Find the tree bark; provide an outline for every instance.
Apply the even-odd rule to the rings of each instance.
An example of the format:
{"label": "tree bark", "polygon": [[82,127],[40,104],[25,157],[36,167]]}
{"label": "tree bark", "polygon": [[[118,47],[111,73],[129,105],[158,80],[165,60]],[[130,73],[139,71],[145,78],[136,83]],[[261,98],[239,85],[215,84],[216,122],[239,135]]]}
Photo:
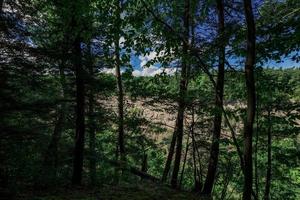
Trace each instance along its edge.
{"label": "tree bark", "polygon": [[116,23],[117,31],[115,34],[114,45],[115,43],[115,65],[117,84],[118,94],[118,142],[120,158],[123,162],[126,159],[125,156],[124,133],[124,96],[123,91],[122,78],[120,68],[121,68],[120,51],[120,47],[119,42],[120,38],[121,18],[121,8],[120,1],[116,0],[116,7],[117,5],[116,12],[117,19]]}
{"label": "tree bark", "polygon": [[[176,135],[176,139],[177,143],[176,148],[175,158],[172,176],[171,179],[171,185],[173,188],[177,188],[177,181],[179,170],[181,158],[182,148],[183,130],[184,111],[185,104],[184,100],[180,100],[178,106],[179,106],[178,110],[177,121],[177,125],[176,132],[173,133]],[[182,82],[181,85],[183,84]],[[183,96],[185,96],[184,94]]]}
{"label": "tree bark", "polygon": [[[0,0],[0,15],[3,15],[2,14],[3,10],[4,0]],[[1,17],[3,16],[1,16],[0,16]],[[0,18],[0,19],[1,19],[1,18]]]}
{"label": "tree bark", "polygon": [[[255,150],[254,155],[254,165],[255,169],[254,173],[255,187],[255,192],[256,196],[259,196],[259,186],[258,163],[258,150],[259,134],[258,136],[259,130],[259,111],[260,113],[258,102],[259,102],[259,98],[257,93],[256,102],[257,100],[256,109],[256,125],[255,138],[255,142],[254,146]],[[254,193],[254,190],[253,191]]]}
{"label": "tree bark", "polygon": [[4,0],[0,0],[0,32],[5,32],[7,27],[6,26],[5,19],[3,15],[4,11],[3,10],[4,4]]}
{"label": "tree bark", "polygon": [[[65,119],[65,113],[64,115],[65,109],[65,105],[61,105],[61,108],[59,108],[58,113],[57,121],[56,121],[54,129],[51,140],[46,152],[43,165],[44,165],[45,174],[49,174],[49,170],[52,171],[53,169],[53,173],[52,175],[56,176],[57,167],[58,163],[58,144],[61,137],[63,126]],[[66,103],[61,103],[64,104]]]}
{"label": "tree bark", "polygon": [[[217,168],[219,153],[219,142],[221,130],[222,116],[223,101],[224,79],[225,52],[225,47],[223,42],[222,42],[220,46],[219,55],[219,60],[217,80],[216,86],[215,109],[214,123],[213,132],[213,136],[212,143],[210,151],[210,155],[207,174],[202,193],[206,195],[210,195],[212,193],[212,189],[215,181],[215,177]],[[223,41],[224,33],[224,27],[225,29],[224,20],[224,0],[217,0],[218,17],[219,23],[218,27],[219,31],[220,41]]]}
{"label": "tree bark", "polygon": [[272,158],[271,150],[272,146],[271,135],[272,130],[271,113],[270,108],[268,111],[268,132],[267,130],[268,135],[267,150],[268,148],[267,155],[267,171],[266,180],[265,189],[264,198],[265,200],[269,200],[270,199],[270,195],[271,179],[272,162],[271,158]]}
{"label": "tree bark", "polygon": [[[189,66],[187,62],[188,46],[188,45],[185,41],[183,44],[183,50],[182,69],[181,74],[180,89],[179,93],[178,110],[176,132],[173,133],[177,135],[177,141],[175,158],[173,171],[171,181],[171,185],[173,188],[177,188],[178,180],[178,176],[180,165],[182,150],[182,144],[184,125],[183,126],[185,107],[186,109],[186,99],[185,101],[187,91],[189,74]],[[190,23],[189,25],[190,17],[190,0],[185,0],[184,11],[184,30],[185,40],[189,42],[189,35]]]}
{"label": "tree bark", "polygon": [[74,42],[73,46],[74,62],[76,81],[76,130],[75,143],[74,152],[73,169],[72,184],[75,185],[81,185],[83,166],[83,154],[84,148],[85,126],[85,91],[84,84],[82,60],[81,45],[81,41],[79,37],[77,37]]}
{"label": "tree bark", "polygon": [[[89,149],[90,153],[89,166],[90,184],[93,186],[96,182],[96,164],[95,139],[95,133],[96,131],[94,107],[95,103],[95,99],[93,87],[93,85],[90,81],[89,88],[89,93],[88,97],[89,109],[88,117],[89,125]],[[88,56],[89,56],[88,61],[88,66],[90,78],[93,79],[94,77],[94,71],[91,52],[91,48],[89,45],[89,49]]]}
{"label": "tree bark", "polygon": [[[192,123],[191,128],[192,146],[193,150],[192,154],[193,164],[194,172],[193,170],[194,176],[194,189],[193,191],[198,193],[199,192],[201,191],[202,187],[200,176],[200,173],[197,167],[196,157],[196,153],[198,153],[197,149],[196,148],[196,144],[194,132],[194,127],[195,123],[194,118],[194,108],[192,108]],[[199,166],[200,168],[200,164],[199,162]],[[199,157],[199,154],[198,155]]]}
{"label": "tree bark", "polygon": [[[57,112],[58,112],[58,116],[55,125],[51,140],[47,149],[44,160],[44,165],[47,170],[49,170],[49,166],[50,167],[54,169],[54,174],[56,177],[56,170],[58,162],[57,154],[58,148],[58,144],[61,137],[63,127],[65,120],[66,103],[63,100],[62,102]],[[65,66],[65,62],[64,59],[59,67],[59,72],[61,88],[61,97],[65,99],[66,91],[66,84],[64,68]],[[45,172],[48,173],[50,172]]]}
{"label": "tree bark", "polygon": [[[170,147],[168,154],[167,160],[165,166],[162,177],[162,182],[165,182],[167,179],[171,166],[171,164],[173,157],[175,149],[176,140],[177,138],[175,132],[176,134],[176,129],[173,134],[171,142]],[[176,125],[177,127],[177,123],[176,121]]]}
{"label": "tree bark", "polygon": [[227,192],[227,190],[228,186],[233,174],[232,164],[231,162],[231,158],[229,158],[228,161],[229,163],[226,170],[227,173],[224,178],[225,179],[223,184],[223,188],[220,196],[221,198],[219,199],[225,199]]}
{"label": "tree bark", "polygon": [[186,143],[186,147],[184,156],[183,165],[180,178],[179,184],[179,188],[181,187],[184,175],[185,168],[186,164],[187,158],[188,153],[190,144],[189,142],[190,136],[190,132],[189,130],[187,137]]}
{"label": "tree bark", "polygon": [[144,151],[142,159],[141,171],[145,173],[147,173],[148,169],[148,155],[146,151]]}
{"label": "tree bark", "polygon": [[244,8],[246,20],[247,28],[247,47],[245,67],[245,74],[247,93],[247,117],[244,128],[244,165],[245,163],[244,170],[244,181],[243,200],[251,200],[251,196],[253,179],[253,174],[252,169],[253,171],[252,160],[252,146],[253,128],[253,124],[255,115],[256,101],[256,96],[254,75],[255,55],[255,42],[256,38],[255,33],[255,25],[253,13],[252,8],[252,4],[251,0],[244,0]]}

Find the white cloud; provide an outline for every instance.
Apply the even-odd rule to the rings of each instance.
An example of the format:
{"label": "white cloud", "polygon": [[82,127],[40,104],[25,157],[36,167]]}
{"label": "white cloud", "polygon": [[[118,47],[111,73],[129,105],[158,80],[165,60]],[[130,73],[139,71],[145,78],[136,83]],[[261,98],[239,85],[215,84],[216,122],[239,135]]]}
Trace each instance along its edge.
{"label": "white cloud", "polygon": [[144,55],[140,55],[139,58],[141,62],[140,65],[140,67],[144,67],[147,63],[148,62],[158,57],[160,57],[164,56],[165,52],[166,51],[160,51],[157,55],[157,52],[153,51],[149,52],[148,54]]}
{"label": "white cloud", "polygon": [[119,43],[120,47],[123,48],[124,47],[125,39],[123,36],[121,38],[120,36]]}
{"label": "white cloud", "polygon": [[141,69],[143,70],[134,70],[132,73],[133,76],[138,76],[136,77],[143,76],[152,76],[152,77],[158,74],[162,74],[164,72],[168,75],[174,75],[176,73],[177,69],[175,68],[164,68],[153,66],[151,66],[147,68],[145,67]]}
{"label": "white cloud", "polygon": [[[162,51],[158,53],[154,51],[152,51],[147,54],[142,56],[142,55],[139,56],[140,62],[141,60],[140,66],[141,70],[134,70],[133,72],[133,76],[154,76],[158,74],[165,73],[168,75],[173,75],[176,73],[177,69],[173,67],[167,67],[165,68],[159,67],[152,65],[149,67],[144,66],[150,61],[158,57],[163,57],[165,53],[165,51]],[[171,63],[170,62],[171,66],[176,66],[175,63],[179,61],[175,60],[173,60],[175,61]]]}
{"label": "white cloud", "polygon": [[[126,40],[125,39],[122,35],[119,39],[119,44],[120,48],[123,48]],[[115,44],[114,42],[111,44],[111,48],[115,48]]]}
{"label": "white cloud", "polygon": [[[150,76],[152,77],[158,74],[162,74],[163,72],[167,74],[168,75],[174,75],[176,73],[177,69],[175,68],[164,68],[153,66],[149,66],[151,67],[145,67],[140,70],[137,70],[137,69],[132,72],[132,75],[136,77],[146,76]],[[115,69],[113,68],[105,68],[101,70],[102,73],[111,74],[115,75]],[[121,73],[125,72],[123,71],[125,70],[121,70]]]}
{"label": "white cloud", "polygon": [[140,67],[144,67],[147,63],[148,62],[152,60],[156,57],[156,52],[153,51],[151,52],[147,55],[144,56],[140,55],[139,58],[141,62],[140,65]]}
{"label": "white cloud", "polygon": [[100,72],[102,73],[111,74],[115,75],[115,68],[103,68]]}
{"label": "white cloud", "polygon": [[[177,70],[176,65],[177,67],[178,60],[175,60],[169,64],[173,67],[165,67],[165,68],[152,65],[148,67],[146,67],[147,62],[148,62],[158,57],[160,57],[164,56],[165,52],[166,51],[162,51],[158,53],[154,52],[156,51],[152,51],[145,55],[141,55],[138,57],[140,61],[140,69],[135,69],[132,73],[132,75],[137,77],[144,76],[152,76],[152,77],[158,74],[166,73],[168,75],[173,75],[175,74]],[[115,76],[115,69],[113,68],[111,69],[105,68],[101,71],[104,73],[110,74],[114,74]],[[124,38],[120,38],[120,44],[121,44],[125,41]],[[125,70],[122,70],[122,74],[124,71]]]}

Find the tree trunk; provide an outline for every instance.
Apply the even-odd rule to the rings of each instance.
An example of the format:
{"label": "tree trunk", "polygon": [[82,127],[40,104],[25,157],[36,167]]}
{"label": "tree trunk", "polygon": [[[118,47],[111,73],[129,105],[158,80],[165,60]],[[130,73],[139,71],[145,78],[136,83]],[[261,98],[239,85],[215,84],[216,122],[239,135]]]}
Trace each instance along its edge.
{"label": "tree trunk", "polygon": [[267,134],[268,132],[268,136],[267,149],[268,147],[267,156],[267,173],[266,180],[265,191],[264,198],[265,200],[269,200],[270,199],[270,195],[271,179],[271,171],[272,167],[271,152],[272,145],[271,136],[272,127],[271,116],[271,112],[269,108],[268,113],[268,129]]}
{"label": "tree trunk", "polygon": [[[215,181],[215,177],[217,168],[219,153],[219,142],[221,130],[222,116],[223,101],[224,79],[224,74],[225,52],[225,47],[223,42],[220,46],[219,54],[219,58],[218,73],[216,86],[215,109],[214,123],[213,132],[213,136],[212,143],[210,151],[210,155],[207,174],[202,193],[206,195],[210,195],[212,193],[212,189]],[[223,41],[224,37],[224,4],[223,0],[217,0],[217,4],[219,24],[219,31],[220,41]]]}
{"label": "tree trunk", "polygon": [[[43,170],[45,175],[48,174],[48,175],[56,177],[57,172],[58,158],[58,145],[63,129],[63,127],[65,120],[66,103],[63,100],[58,110],[57,119],[55,125],[51,140],[45,154],[43,165]],[[61,89],[61,97],[64,100],[66,93],[66,85],[64,69],[65,61],[62,61],[61,65],[59,66],[59,70]]]}
{"label": "tree trunk", "polygon": [[[200,173],[197,167],[196,157],[196,153],[198,153],[196,148],[196,144],[194,132],[194,124],[195,126],[194,117],[194,108],[192,108],[192,123],[191,128],[192,146],[193,150],[192,154],[193,164],[194,172],[193,170],[194,176],[194,189],[193,191],[198,193],[199,192],[201,191],[202,185],[200,179]],[[200,163],[199,164],[200,166]]]}
{"label": "tree trunk", "polygon": [[[2,15],[3,10],[4,0],[0,0],[0,15]],[[3,16],[0,16],[0,20],[1,18]]]}
{"label": "tree trunk", "polygon": [[42,168],[46,169],[46,172],[45,173],[49,174],[49,170],[53,170],[53,174],[52,175],[56,176],[56,170],[58,162],[58,157],[57,153],[58,149],[58,143],[61,137],[63,125],[65,120],[65,113],[64,115],[65,110],[65,106],[63,105],[60,106],[62,107],[58,109],[58,116],[55,125],[51,140],[46,152],[43,165],[45,166]]}
{"label": "tree trunk", "polygon": [[244,132],[244,162],[245,166],[244,167],[244,183],[243,200],[251,200],[252,185],[253,179],[253,174],[252,169],[253,171],[252,160],[252,145],[253,129],[253,125],[255,114],[256,103],[255,94],[256,94],[255,89],[254,71],[255,59],[255,42],[256,38],[255,33],[255,25],[253,13],[252,8],[252,4],[251,0],[244,0],[244,6],[247,28],[247,48],[245,68],[245,74],[247,93],[247,118],[245,123]]}
{"label": "tree trunk", "polygon": [[6,30],[6,26],[5,19],[3,15],[4,11],[3,10],[4,4],[4,0],[0,0],[0,32],[5,32]]}
{"label": "tree trunk", "polygon": [[141,170],[142,172],[147,173],[148,169],[148,156],[146,151],[144,151],[142,161]]}
{"label": "tree trunk", "polygon": [[[176,129],[173,134],[171,142],[170,147],[168,154],[167,160],[165,166],[162,177],[162,182],[165,182],[166,181],[170,170],[171,164],[173,158],[175,147],[177,137],[176,136]],[[176,121],[176,125],[177,127],[177,123]]]}
{"label": "tree trunk", "polygon": [[118,147],[120,155],[120,159],[123,161],[126,159],[125,156],[124,133],[124,96],[123,91],[122,78],[120,68],[121,68],[120,51],[120,47],[119,42],[120,38],[121,18],[121,6],[119,0],[116,0],[117,7],[116,10],[117,21],[116,22],[117,31],[115,34],[114,45],[115,43],[115,66],[117,83],[118,95]]}
{"label": "tree trunk", "polygon": [[[195,138],[193,130],[192,131],[191,135],[192,139],[192,144],[193,150],[192,154],[193,164],[194,172],[193,170],[194,176],[194,187],[193,191],[197,193],[201,191],[202,187],[200,176],[200,173],[197,167],[197,164],[196,155],[198,152],[197,153]],[[200,169],[200,164],[199,167]]]}
{"label": "tree trunk", "polygon": [[185,168],[187,159],[187,156],[190,144],[189,143],[190,136],[190,132],[189,130],[187,137],[186,143],[186,147],[184,156],[183,165],[180,178],[179,184],[179,188],[181,187],[184,175]]}
{"label": "tree trunk", "polygon": [[89,94],[89,133],[89,141],[90,159],[89,163],[90,181],[91,185],[95,185],[96,179],[96,163],[95,140],[95,128],[94,109],[94,102],[95,102],[93,94]]}
{"label": "tree trunk", "polygon": [[76,130],[75,143],[74,152],[73,169],[72,184],[75,185],[81,185],[83,166],[83,153],[84,147],[85,125],[85,111],[84,106],[85,108],[84,84],[82,60],[81,47],[81,42],[79,37],[77,37],[74,42],[73,52],[74,56],[74,63],[76,79]]}
{"label": "tree trunk", "polygon": [[[174,165],[171,181],[171,184],[173,188],[176,188],[177,186],[177,181],[180,164],[182,147],[183,129],[184,111],[185,104],[184,100],[180,100],[179,104],[177,105],[179,106],[177,118],[177,125],[176,132],[174,132],[177,138],[176,139],[177,143],[176,147],[176,151]],[[185,96],[185,93],[184,95],[181,96]],[[183,84],[182,82],[181,85]]]}
{"label": "tree trunk", "polygon": [[226,197],[228,187],[229,183],[231,180],[233,173],[233,169],[231,161],[231,158],[229,158],[228,161],[229,163],[226,169],[227,174],[225,175],[224,176],[224,180],[223,187],[220,197],[220,199],[225,199]]}
{"label": "tree trunk", "polygon": [[183,50],[182,69],[181,74],[180,89],[179,93],[178,110],[176,132],[173,133],[177,135],[177,141],[175,158],[173,171],[171,181],[171,185],[173,188],[177,188],[178,180],[178,176],[180,165],[182,149],[182,143],[184,127],[183,123],[184,119],[184,115],[186,104],[185,100],[188,86],[189,66],[187,62],[188,46],[187,42],[189,41],[189,35],[190,23],[189,25],[190,17],[190,0],[185,0],[184,11],[184,33],[186,42],[183,43]]}
{"label": "tree trunk", "polygon": [[[95,98],[94,95],[93,84],[90,83],[89,88],[89,93],[88,97],[89,109],[88,119],[89,123],[89,147],[90,155],[89,164],[90,182],[92,186],[95,185],[96,179],[96,161],[95,142],[95,133],[96,129],[94,111]],[[92,58],[91,52],[91,48],[89,45],[89,58],[88,63],[90,79],[93,79],[94,77],[94,72]]]}
{"label": "tree trunk", "polygon": [[[254,165],[255,169],[254,173],[255,187],[255,193],[258,198],[259,196],[259,186],[258,163],[258,150],[259,134],[258,136],[259,130],[259,111],[260,113],[258,102],[259,102],[258,95],[257,93],[256,102],[257,100],[256,111],[256,125],[255,138],[255,142],[254,149],[255,147],[254,158]],[[253,191],[254,193],[254,190]]]}

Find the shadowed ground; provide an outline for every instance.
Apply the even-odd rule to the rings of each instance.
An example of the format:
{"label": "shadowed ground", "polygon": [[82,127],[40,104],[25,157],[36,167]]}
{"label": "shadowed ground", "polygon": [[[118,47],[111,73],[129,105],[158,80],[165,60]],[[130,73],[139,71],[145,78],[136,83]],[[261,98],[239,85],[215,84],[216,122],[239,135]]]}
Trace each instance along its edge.
{"label": "shadowed ground", "polygon": [[173,190],[165,186],[153,184],[149,184],[125,185],[116,186],[104,185],[98,188],[92,189],[88,189],[83,187],[75,189],[61,189],[54,192],[34,192],[26,193],[16,198],[19,200],[132,200],[182,200],[208,200],[207,198],[203,198],[195,194],[192,194],[188,192],[180,191]]}

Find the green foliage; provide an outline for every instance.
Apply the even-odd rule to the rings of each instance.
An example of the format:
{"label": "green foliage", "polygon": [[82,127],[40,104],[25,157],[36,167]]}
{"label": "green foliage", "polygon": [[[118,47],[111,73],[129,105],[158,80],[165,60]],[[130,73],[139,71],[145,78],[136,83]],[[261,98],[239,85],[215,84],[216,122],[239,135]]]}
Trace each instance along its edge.
{"label": "green foliage", "polygon": [[[245,55],[245,30],[240,3],[226,2],[226,32],[218,37],[215,4],[213,0],[201,1],[191,0],[190,8],[192,47],[189,51],[189,55],[182,55],[182,45],[184,1],[148,0],[128,0],[124,1],[110,0],[71,1],[63,0],[20,0],[18,1],[5,1],[6,9],[0,13],[1,27],[0,105],[0,190],[18,196],[24,193],[37,199],[96,199],[98,191],[92,191],[86,196],[85,192],[80,191],[74,194],[55,194],[56,190],[70,184],[74,144],[76,117],[76,71],[74,67],[74,59],[73,46],[75,39],[79,38],[86,100],[86,133],[84,150],[83,185],[88,185],[89,166],[92,159],[96,161],[95,186],[100,188],[101,198],[122,199],[190,199],[199,198],[193,194],[174,191],[162,186],[152,185],[123,169],[120,179],[117,167],[112,164],[117,159],[117,119],[115,96],[117,90],[115,76],[99,72],[104,68],[111,68],[116,65],[114,55],[118,42],[122,69],[127,69],[122,75],[122,82],[124,86],[124,128],[127,165],[141,170],[144,159],[147,155],[147,173],[160,179],[164,167],[171,136],[170,128],[145,117],[143,106],[139,107],[133,105],[139,101],[148,105],[160,104],[169,108],[163,111],[172,117],[176,115],[176,111],[179,92],[181,59],[185,59],[191,66],[188,89],[185,98],[187,105],[185,116],[184,143],[192,127],[195,134],[195,147],[199,155],[196,166],[200,169],[200,177],[202,184],[206,174],[210,145],[213,116],[222,110],[214,109],[215,91],[207,72],[211,73],[213,78],[218,74],[215,70],[220,43],[226,44],[226,58],[238,59]],[[263,64],[270,59],[281,61],[283,56],[291,56],[293,61],[299,61],[299,0],[276,1],[270,0],[262,3],[256,15],[257,27],[257,67],[255,73],[257,100],[254,143],[254,190],[258,192],[259,199],[263,198],[266,179],[267,157],[267,133],[271,129],[272,141],[272,170],[271,193],[272,199],[300,199],[299,137],[300,105],[300,68],[280,69],[262,68]],[[239,157],[228,126],[223,123],[220,144],[220,155],[213,195],[216,199],[240,199],[243,188],[243,176],[241,170]],[[224,108],[236,134],[238,146],[243,149],[242,127],[245,116],[246,95],[244,71],[226,68],[225,79]],[[133,77],[132,72],[134,67],[130,62],[132,56],[148,55],[154,51],[158,56],[147,63],[145,68],[158,63],[163,67],[178,65],[179,69],[175,76],[164,73],[149,77]],[[191,144],[184,144],[184,148],[189,145],[186,164],[181,187],[186,190],[192,190],[194,186],[194,166]],[[89,134],[92,128],[91,121],[92,116],[95,122],[95,153],[90,148],[89,143],[93,141]],[[54,151],[51,164],[46,162],[49,149]],[[95,99],[92,110],[90,99],[91,93]],[[154,140],[158,136],[164,139],[160,142]],[[194,55],[199,53],[202,63]],[[118,177],[120,185],[114,186]],[[51,191],[51,196],[42,194]],[[28,194],[30,190],[34,190],[33,195]]]}

